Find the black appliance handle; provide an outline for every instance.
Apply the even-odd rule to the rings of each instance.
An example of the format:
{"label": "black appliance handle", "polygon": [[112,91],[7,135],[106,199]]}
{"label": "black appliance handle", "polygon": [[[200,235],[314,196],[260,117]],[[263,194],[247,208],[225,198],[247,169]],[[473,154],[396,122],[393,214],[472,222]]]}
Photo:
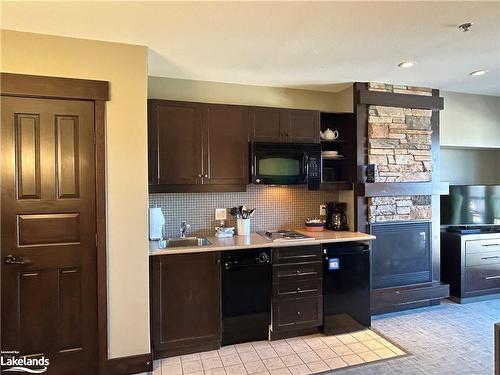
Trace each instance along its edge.
{"label": "black appliance handle", "polygon": [[362,246],[342,248],[332,248],[328,249],[328,248],[324,249],[324,253],[327,257],[332,256],[348,255],[353,254],[358,254],[367,252],[371,251],[368,245],[362,245]]}
{"label": "black appliance handle", "polygon": [[224,263],[224,268],[227,270],[237,269],[255,267],[272,265],[270,261],[265,263],[245,262],[236,264],[232,263]]}

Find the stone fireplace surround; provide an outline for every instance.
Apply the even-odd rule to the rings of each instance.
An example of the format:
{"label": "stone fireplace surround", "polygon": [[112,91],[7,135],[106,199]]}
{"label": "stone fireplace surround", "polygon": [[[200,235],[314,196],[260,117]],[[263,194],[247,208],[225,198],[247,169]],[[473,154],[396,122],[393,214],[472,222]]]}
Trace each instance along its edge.
{"label": "stone fireplace surround", "polygon": [[374,241],[372,252],[372,276],[375,281],[372,292],[372,313],[377,314],[439,304],[440,300],[449,295],[449,286],[440,282],[439,265],[439,223],[435,220],[439,215],[439,207],[433,207],[432,203],[438,199],[432,177],[437,174],[439,166],[439,155],[436,149],[439,127],[438,111],[443,108],[443,99],[439,97],[439,91],[427,88],[394,85],[379,83],[360,83],[355,86],[354,102],[357,115],[358,165],[375,164],[375,183],[365,182],[365,168],[358,168],[359,186],[355,187],[358,230],[376,233],[379,240]]}
{"label": "stone fireplace surround", "polygon": [[[368,164],[375,164],[375,183],[410,182],[432,182],[432,139],[431,110],[397,107],[370,105],[368,109]],[[431,196],[416,196],[371,197],[368,201],[368,222],[430,220],[432,216]],[[432,95],[432,89],[427,88],[391,85],[379,83],[369,83],[368,90],[404,94],[408,94],[428,96]]]}

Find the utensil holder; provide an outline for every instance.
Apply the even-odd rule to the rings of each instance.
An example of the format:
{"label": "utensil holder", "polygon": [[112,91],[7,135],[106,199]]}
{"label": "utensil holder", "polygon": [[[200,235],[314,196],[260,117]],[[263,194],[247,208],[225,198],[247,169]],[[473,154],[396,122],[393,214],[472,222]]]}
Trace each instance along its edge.
{"label": "utensil holder", "polygon": [[248,219],[237,219],[237,234],[243,236],[251,235],[250,234],[250,229],[251,219],[247,218]]}

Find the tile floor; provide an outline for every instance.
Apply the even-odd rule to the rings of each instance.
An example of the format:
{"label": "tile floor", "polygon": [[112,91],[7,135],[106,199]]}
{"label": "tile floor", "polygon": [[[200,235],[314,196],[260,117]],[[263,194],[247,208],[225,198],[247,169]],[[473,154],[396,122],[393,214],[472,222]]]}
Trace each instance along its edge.
{"label": "tile floor", "polygon": [[322,372],[406,355],[404,351],[372,330],[368,329],[350,334],[344,334],[333,336],[325,336],[320,334],[275,341],[262,341],[226,346],[218,350],[168,358],[160,361],[155,361],[153,375],[303,375],[314,374]]}

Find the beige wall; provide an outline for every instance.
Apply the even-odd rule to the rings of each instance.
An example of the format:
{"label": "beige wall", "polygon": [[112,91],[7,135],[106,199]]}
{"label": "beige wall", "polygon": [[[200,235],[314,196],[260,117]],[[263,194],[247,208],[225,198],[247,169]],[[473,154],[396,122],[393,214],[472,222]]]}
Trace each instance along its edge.
{"label": "beige wall", "polygon": [[440,118],[440,131],[441,145],[449,146],[470,147],[500,147],[500,97],[468,94],[449,92],[441,92],[441,95],[444,99],[444,109],[441,113]]}
{"label": "beige wall", "polygon": [[216,103],[280,107],[289,108],[312,109],[334,112],[352,112],[352,87],[338,93],[334,93],[296,89],[269,87],[213,82],[157,77],[149,77],[148,98],[206,102]]}
{"label": "beige wall", "polygon": [[477,149],[451,149],[441,148],[441,181],[449,182],[451,184],[500,184],[500,150],[489,149],[485,150]]}
{"label": "beige wall", "polygon": [[5,72],[104,80],[110,82],[111,98],[106,108],[107,153],[106,157],[108,261],[108,308],[109,352],[110,358],[149,352],[148,260],[147,223],[148,194],[147,187],[147,130],[146,109],[147,87],[147,47],[1,30],[1,70]]}
{"label": "beige wall", "polygon": [[441,180],[455,184],[487,184],[500,183],[500,170],[498,166],[500,161],[500,97],[449,92],[441,92],[441,96],[444,97],[444,109],[440,115],[441,170]]}

